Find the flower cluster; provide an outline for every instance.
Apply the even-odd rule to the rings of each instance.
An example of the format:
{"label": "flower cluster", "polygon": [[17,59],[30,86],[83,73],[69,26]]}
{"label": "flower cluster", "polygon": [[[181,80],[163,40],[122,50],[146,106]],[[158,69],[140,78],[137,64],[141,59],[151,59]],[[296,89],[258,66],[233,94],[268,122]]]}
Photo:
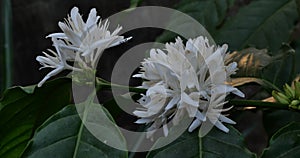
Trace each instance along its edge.
{"label": "flower cluster", "polygon": [[[184,46],[181,39],[177,38],[175,43],[167,43],[165,46],[167,52],[157,49],[151,49],[149,58],[142,62],[141,72],[134,76],[145,79],[141,87],[147,89],[147,93],[138,100],[142,107],[134,111],[134,114],[140,118],[135,122],[141,124],[149,124],[148,137],[152,135],[157,129],[162,127],[165,135],[168,136],[168,125],[167,123],[171,121],[176,126],[184,116],[188,116],[194,120],[189,126],[189,131],[191,132],[205,122],[210,122],[223,131],[228,133],[228,129],[223,124],[223,122],[232,124],[236,123],[221,113],[230,109],[223,109],[223,105],[226,104],[225,98],[229,93],[233,93],[241,97],[245,97],[242,92],[228,84],[230,77],[237,69],[237,64],[234,62],[224,65],[227,55],[227,45],[225,44],[221,47],[217,47],[210,45],[207,38],[201,36],[194,39],[189,39]],[[63,32],[61,33],[54,33],[47,36],[52,39],[56,51],[48,50],[49,53],[43,52],[45,56],[39,56],[35,59],[45,68],[53,68],[53,70],[45,76],[38,86],[42,86],[45,81],[64,70],[70,70],[86,72],[90,70],[95,71],[97,62],[104,50],[127,41],[131,38],[125,38],[117,35],[122,28],[118,27],[111,33],[108,29],[108,21],[102,22],[95,9],[91,10],[86,22],[83,21],[82,17],[79,13],[78,8],[74,7],[65,22],[57,23]],[[71,65],[75,61],[80,62],[76,65]]]}
{"label": "flower cluster", "polygon": [[221,47],[217,47],[210,45],[208,39],[201,36],[194,39],[189,39],[185,46],[180,38],[177,38],[175,43],[166,43],[165,48],[166,52],[159,49],[152,49],[150,52],[150,57],[142,61],[141,72],[133,77],[140,77],[145,80],[141,87],[147,89],[146,93],[138,102],[143,106],[135,110],[134,114],[140,118],[135,122],[139,124],[149,124],[148,137],[151,137],[154,132],[159,128],[163,127],[164,135],[168,136],[168,127],[167,123],[171,121],[175,126],[186,115],[194,119],[188,129],[190,132],[201,125],[204,122],[209,121],[224,132],[228,132],[228,128],[223,125],[222,122],[232,124],[236,123],[221,113],[230,109],[222,109],[223,105],[226,103],[225,98],[228,93],[233,93],[241,97],[245,97],[243,93],[237,89],[227,84],[230,79],[230,75],[234,74],[237,69],[237,64],[233,62],[227,65],[223,65],[226,58],[227,45],[225,44]]}
{"label": "flower cluster", "polygon": [[289,106],[289,108],[297,110],[300,110],[300,81],[294,81],[292,87],[287,84],[286,83],[283,87],[284,91],[283,92],[279,92],[274,90],[272,93],[272,95],[278,103],[285,104]]}
{"label": "flower cluster", "polygon": [[[39,56],[35,59],[44,67],[41,68],[53,68],[53,70],[45,76],[43,80],[39,82],[38,86],[40,87],[47,80],[51,77],[59,73],[64,70],[75,70],[79,71],[82,69],[91,68],[95,68],[98,61],[103,51],[108,48],[118,45],[130,39],[131,38],[124,39],[124,37],[116,35],[121,31],[122,27],[118,27],[111,33],[108,29],[108,21],[102,22],[97,14],[96,9],[91,9],[88,18],[86,22],[84,22],[81,16],[77,7],[74,7],[71,11],[71,13],[65,21],[57,23],[63,32],[61,33],[54,33],[47,36],[47,37],[52,39],[53,45],[55,47],[55,51],[48,49],[49,53],[43,52],[44,56]],[[79,64],[80,67],[71,66],[68,63],[75,61],[75,57]]]}

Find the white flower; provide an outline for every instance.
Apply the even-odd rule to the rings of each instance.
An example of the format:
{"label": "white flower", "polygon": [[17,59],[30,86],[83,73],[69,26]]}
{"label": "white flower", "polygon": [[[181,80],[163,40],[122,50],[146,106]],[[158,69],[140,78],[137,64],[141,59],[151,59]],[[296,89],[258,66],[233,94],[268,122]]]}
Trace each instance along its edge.
{"label": "white flower", "polygon": [[38,83],[38,87],[41,87],[45,81],[49,79],[51,77],[56,75],[62,71],[66,69],[72,70],[74,68],[66,63],[66,56],[63,54],[58,46],[58,42],[56,39],[52,38],[53,44],[56,50],[56,52],[52,50],[48,49],[48,51],[53,55],[50,55],[44,52],[42,53],[46,56],[38,56],[37,55],[36,60],[42,65],[44,66],[39,69],[47,68],[51,68],[55,69],[53,70],[46,75],[43,79],[43,80]]}
{"label": "white flower", "polygon": [[121,31],[122,27],[118,27],[111,33],[108,29],[108,25],[109,27],[108,21],[102,22],[97,14],[96,9],[91,9],[86,24],[83,20],[82,17],[79,13],[79,9],[75,6],[71,11],[70,16],[66,19],[65,23],[61,22],[58,23],[59,27],[62,29],[63,33],[54,33],[47,36],[48,37],[52,37],[62,40],[59,46],[65,49],[79,53],[84,57],[85,62],[93,67],[97,64],[97,60],[101,55],[104,50],[110,47],[112,47],[125,42],[131,38],[124,39],[124,37],[116,35]]}
{"label": "white flower", "polygon": [[150,57],[146,59],[142,63],[141,72],[133,77],[140,77],[145,79],[141,87],[148,89],[145,95],[138,101],[142,106],[142,108],[135,110],[134,114],[141,118],[135,123],[145,124],[150,124],[149,133],[148,138],[159,128],[163,126],[165,137],[168,133],[167,122],[171,121],[176,125],[186,115],[194,119],[189,128],[190,133],[204,122],[209,121],[224,132],[228,132],[228,128],[223,125],[222,122],[233,124],[236,123],[220,113],[230,109],[221,109],[226,102],[224,101],[227,94],[233,93],[244,98],[244,94],[236,88],[226,84],[230,79],[230,75],[234,74],[237,69],[237,63],[232,63],[226,66],[223,60],[226,57],[227,45],[219,47],[210,46],[207,38],[201,36],[194,39],[189,39],[185,46],[181,39],[177,38],[175,43],[165,44],[167,53],[159,49],[152,49],[150,52]]}
{"label": "white flower", "polygon": [[[59,22],[59,26],[63,32],[61,33],[53,33],[47,36],[51,38],[53,42],[56,52],[49,50],[49,51],[53,56],[50,55],[44,52],[45,56],[39,56],[35,59],[44,67],[41,68],[53,68],[54,70],[47,74],[44,78],[38,85],[40,87],[47,80],[51,77],[66,69],[71,70],[91,69],[95,69],[98,61],[103,51],[108,48],[118,45],[131,39],[131,37],[126,39],[122,36],[117,35],[122,28],[118,26],[111,34],[108,28],[108,21],[105,21],[104,24],[101,22],[100,18],[97,14],[96,9],[91,9],[88,18],[86,22],[84,22],[81,16],[77,7],[74,7],[71,11],[71,15],[66,19],[65,23]],[[77,65],[81,67],[70,66],[66,63],[70,62],[74,62],[76,57]]]}

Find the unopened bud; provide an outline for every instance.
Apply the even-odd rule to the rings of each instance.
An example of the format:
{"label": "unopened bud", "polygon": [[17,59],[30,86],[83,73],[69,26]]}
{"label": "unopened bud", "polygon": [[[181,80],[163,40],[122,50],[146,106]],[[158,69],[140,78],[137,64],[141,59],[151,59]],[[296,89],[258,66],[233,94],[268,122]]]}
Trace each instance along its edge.
{"label": "unopened bud", "polygon": [[275,91],[273,91],[272,94],[275,99],[279,102],[283,104],[289,104],[289,100],[287,96],[286,96],[282,93]]}
{"label": "unopened bud", "polygon": [[291,98],[295,98],[295,90],[294,90],[287,84],[286,83],[283,87],[286,95],[287,97],[293,99]]}
{"label": "unopened bud", "polygon": [[298,106],[300,105],[300,101],[298,100],[293,100],[290,105],[293,106],[299,107]]}

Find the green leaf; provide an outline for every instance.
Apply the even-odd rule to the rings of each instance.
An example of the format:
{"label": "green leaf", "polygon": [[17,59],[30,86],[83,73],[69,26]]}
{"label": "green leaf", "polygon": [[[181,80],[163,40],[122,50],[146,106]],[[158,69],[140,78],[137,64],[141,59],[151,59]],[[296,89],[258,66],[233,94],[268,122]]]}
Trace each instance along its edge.
{"label": "green leaf", "polygon": [[207,135],[203,137],[199,137],[197,132],[190,133],[186,132],[176,140],[167,146],[157,150],[150,151],[147,157],[150,158],[164,158],[168,157],[177,158],[209,158],[213,157],[232,158],[238,157],[239,158],[257,157],[245,148],[243,137],[241,135],[237,130],[230,126],[229,125],[230,133],[225,133],[215,128],[212,129]]}
{"label": "green leaf", "polygon": [[300,113],[295,111],[281,110],[267,110],[269,111],[264,111],[263,120],[264,125],[265,129],[269,136],[271,136],[277,131],[281,128],[294,121],[296,121],[300,122]]}
{"label": "green leaf", "polygon": [[[77,158],[87,157],[92,158],[106,157],[109,158],[122,158],[127,157],[127,152],[116,149],[107,145],[98,139],[100,137],[104,139],[106,137],[106,143],[118,147],[125,149],[126,144],[125,141],[109,113],[100,105],[91,102],[89,98],[86,102],[76,105],[70,105],[65,108],[54,115],[43,124],[36,132],[30,144],[24,152],[23,157],[36,158],[70,157]],[[95,133],[91,134],[89,130],[96,130],[101,133]],[[93,135],[96,134],[97,138]]]}
{"label": "green leaf", "polygon": [[[221,24],[225,18],[228,8],[232,6],[235,0],[186,0],[184,1],[180,1],[182,2],[177,5],[176,9],[182,12],[187,14],[192,17],[205,27],[205,28],[209,33],[213,33],[216,30],[217,26]],[[177,35],[174,33],[169,31],[165,31],[162,35],[157,38],[157,41],[162,42],[169,42],[174,40],[174,39]],[[184,22],[180,25],[177,24],[181,22],[175,21],[175,23],[170,23],[169,25],[173,27],[184,27],[188,28],[189,25]],[[177,20],[175,16],[174,18]]]}
{"label": "green leaf", "polygon": [[240,9],[236,16],[232,17],[230,20],[226,21],[224,25],[218,32],[215,36],[217,43],[228,43],[231,50],[240,50],[250,45],[255,45],[258,49],[269,48],[273,52],[277,51],[281,45],[282,42],[288,42],[290,36],[290,32],[294,26],[294,22],[297,20],[298,16],[295,0],[257,0],[244,7]]}
{"label": "green leaf", "polygon": [[16,87],[6,90],[0,102],[0,158],[18,158],[25,148],[27,143],[33,135],[34,130],[44,122],[47,118],[61,109],[66,105],[70,104],[70,93],[71,81],[65,78],[61,78],[45,83],[40,89],[34,86],[24,87]]}
{"label": "green leaf", "polygon": [[[118,96],[118,95],[115,96],[111,99],[103,103],[103,106],[109,111],[111,115],[115,118],[119,117],[124,112],[120,106],[129,108],[130,106],[132,111],[137,107],[133,104],[135,103],[134,100],[138,100],[141,96],[140,94],[133,94],[135,93],[128,94],[130,93],[127,94]],[[123,105],[118,105],[121,104]]]}
{"label": "green leaf", "polygon": [[298,158],[300,154],[300,122],[293,122],[295,123],[291,123],[286,126],[282,128],[272,136],[269,147],[265,149],[261,157],[262,158]]}
{"label": "green leaf", "polygon": [[285,83],[291,83],[294,78],[296,77],[295,68],[296,61],[295,60],[295,50],[292,48],[287,44],[283,44],[278,52],[271,64],[264,68],[262,74],[262,78],[267,80],[278,87],[282,87]]}

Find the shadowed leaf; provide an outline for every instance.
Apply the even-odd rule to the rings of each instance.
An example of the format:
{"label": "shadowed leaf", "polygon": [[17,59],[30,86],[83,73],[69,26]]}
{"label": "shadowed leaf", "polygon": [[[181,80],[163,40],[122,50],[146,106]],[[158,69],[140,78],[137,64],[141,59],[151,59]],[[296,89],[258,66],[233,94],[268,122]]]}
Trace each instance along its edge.
{"label": "shadowed leaf", "polygon": [[45,83],[40,89],[35,86],[21,87],[15,87],[7,90],[0,101],[0,158],[19,158],[21,154],[25,148],[27,143],[30,139],[35,129],[40,125],[50,116],[58,111],[66,105],[70,104],[70,89],[71,83],[70,79],[63,78],[50,81]]}
{"label": "shadowed leaf", "polygon": [[295,123],[291,123],[277,131],[272,137],[269,143],[269,147],[265,149],[261,157],[262,158],[298,158],[300,154],[300,122],[293,122]]}
{"label": "shadowed leaf", "polygon": [[164,158],[168,157],[177,158],[209,158],[213,157],[232,158],[236,157],[243,158],[254,158],[255,156],[254,154],[248,151],[245,147],[243,138],[239,132],[235,129],[229,125],[230,133],[225,133],[215,128],[212,129],[207,135],[203,137],[199,137],[197,132],[190,133],[186,132],[176,140],[170,144],[158,150],[150,151],[147,158]]}
{"label": "shadowed leaf", "polygon": [[[36,132],[31,142],[25,151],[22,157],[37,158],[69,157],[78,158],[84,157],[95,158],[104,157],[123,158],[127,158],[127,152],[115,149],[114,147],[118,147],[126,150],[126,143],[109,113],[99,104],[93,104],[89,98],[88,100],[75,106],[74,105],[70,105],[65,108],[54,115],[43,124]],[[92,129],[93,134],[89,133]],[[106,144],[115,146],[111,147]]]}
{"label": "shadowed leaf", "polygon": [[250,3],[250,4],[240,9],[236,16],[225,22],[224,26],[214,36],[217,43],[227,43],[230,47],[231,50],[240,50],[250,45],[254,45],[255,47],[260,49],[267,48],[274,52],[275,52],[279,49],[282,42],[288,42],[290,35],[290,31],[294,28],[294,23],[298,17],[297,9],[295,0],[257,0]]}
{"label": "shadowed leaf", "polygon": [[[214,32],[216,30],[217,26],[221,24],[225,18],[227,10],[232,6],[235,0],[184,0],[186,1],[182,1],[177,5],[176,9],[182,12],[187,14],[192,17],[196,20],[210,33]],[[167,31],[165,31],[162,35],[157,38],[156,40],[160,42],[169,42],[174,40],[177,35],[174,33]],[[174,27],[183,27],[187,29],[191,29],[190,31],[194,31],[189,27],[189,24],[187,24],[183,21],[181,22],[176,19],[175,23],[168,24]],[[175,15],[173,19],[177,17]],[[196,35],[194,36],[198,36],[200,35]]]}

